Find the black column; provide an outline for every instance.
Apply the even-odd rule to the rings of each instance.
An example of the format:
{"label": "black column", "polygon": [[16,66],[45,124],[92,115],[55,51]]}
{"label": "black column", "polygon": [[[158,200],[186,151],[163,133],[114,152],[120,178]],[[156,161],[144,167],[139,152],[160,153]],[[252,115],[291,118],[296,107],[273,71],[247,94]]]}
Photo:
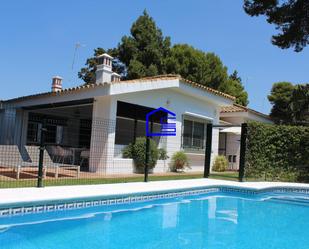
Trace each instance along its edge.
{"label": "black column", "polygon": [[145,163],[144,178],[144,182],[147,182],[148,180],[149,166],[150,150],[150,139],[147,135],[146,140],[146,154]]}
{"label": "black column", "polygon": [[245,165],[246,148],[247,136],[247,123],[243,123],[241,126],[241,134],[240,147],[240,151],[239,168],[239,181],[242,182],[244,177]]}
{"label": "black column", "polygon": [[208,125],[207,123],[206,141],[205,155],[204,166],[204,178],[208,178],[209,177],[210,169],[211,156],[212,146],[212,133],[213,127],[212,123],[209,123]]}
{"label": "black column", "polygon": [[37,187],[43,187],[43,161],[44,157],[45,143],[46,128],[46,121],[44,120],[42,125],[41,132],[40,142],[39,153],[39,159],[38,172],[38,176]]}

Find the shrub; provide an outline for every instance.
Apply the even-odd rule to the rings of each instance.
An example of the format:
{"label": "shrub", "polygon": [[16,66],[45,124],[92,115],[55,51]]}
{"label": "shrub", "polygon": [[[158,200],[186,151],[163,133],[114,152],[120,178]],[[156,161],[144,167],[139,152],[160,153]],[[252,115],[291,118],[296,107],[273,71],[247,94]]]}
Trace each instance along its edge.
{"label": "shrub", "polygon": [[158,151],[158,159],[161,160],[165,160],[169,158],[167,154],[167,151],[163,148],[159,148]]}
{"label": "shrub", "polygon": [[246,158],[245,173],[245,177],[263,178],[264,180],[289,181],[309,182],[309,127],[299,126],[275,125],[265,124],[254,122],[250,122],[248,125],[248,132]]}
{"label": "shrub", "polygon": [[[146,153],[146,138],[144,137],[138,137],[133,145],[133,142],[123,149],[123,157],[126,158],[132,158],[134,162],[134,164],[138,172],[143,172],[145,167]],[[154,168],[157,162],[158,158],[158,151],[157,146],[154,140],[150,139],[150,151],[149,164],[149,168],[150,170]]]}
{"label": "shrub", "polygon": [[179,152],[175,152],[172,157],[171,164],[170,169],[171,167],[171,171],[177,172],[179,170],[183,170],[187,167],[190,168],[187,156],[183,151],[177,151]]}
{"label": "shrub", "polygon": [[226,171],[228,166],[228,162],[225,156],[219,155],[217,157],[216,155],[215,161],[214,161],[212,169],[217,172],[222,172]]}

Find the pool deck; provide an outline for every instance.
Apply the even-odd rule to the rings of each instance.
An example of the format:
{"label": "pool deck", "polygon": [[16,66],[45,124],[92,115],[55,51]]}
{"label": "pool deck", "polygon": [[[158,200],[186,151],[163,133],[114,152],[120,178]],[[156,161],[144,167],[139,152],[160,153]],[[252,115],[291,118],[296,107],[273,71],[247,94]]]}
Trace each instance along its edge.
{"label": "pool deck", "polygon": [[56,200],[61,200],[76,199],[90,197],[107,197],[131,194],[152,192],[169,191],[202,187],[223,186],[247,188],[257,190],[274,187],[289,187],[309,189],[309,184],[272,182],[235,182],[222,180],[206,179],[194,179],[190,180],[181,180],[159,181],[155,181],[146,183],[142,182],[126,183],[113,184],[91,185],[67,186],[59,186],[39,188],[22,188],[0,189],[0,205],[8,205],[16,203],[42,202]]}

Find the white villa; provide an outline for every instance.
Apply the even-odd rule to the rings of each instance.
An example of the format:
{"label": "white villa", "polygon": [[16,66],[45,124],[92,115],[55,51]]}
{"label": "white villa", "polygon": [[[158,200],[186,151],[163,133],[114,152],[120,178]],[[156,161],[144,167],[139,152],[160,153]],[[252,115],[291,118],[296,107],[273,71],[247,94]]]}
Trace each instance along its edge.
{"label": "white villa", "polygon": [[[88,160],[86,170],[90,172],[96,172],[107,174],[131,173],[133,169],[133,164],[131,159],[122,158],[121,151],[125,146],[134,141],[136,137],[145,136],[145,120],[146,114],[155,109],[162,107],[176,114],[176,136],[160,137],[155,137],[158,146],[167,150],[169,157],[176,151],[184,150],[190,158],[192,171],[199,171],[203,169],[204,161],[206,123],[219,124],[223,122],[231,124],[239,124],[248,120],[256,120],[264,122],[270,122],[268,116],[234,104],[234,97],[185,79],[177,75],[165,75],[132,80],[120,81],[120,76],[112,71],[112,58],[107,53],[98,57],[99,64],[96,73],[96,83],[62,90],[62,78],[57,76],[53,78],[52,91],[48,92],[25,96],[3,101],[0,110],[0,145],[17,145],[21,154],[30,146],[39,146],[41,128],[44,122],[49,135],[45,138],[47,143],[72,149],[74,153],[78,152]],[[212,143],[212,159],[219,153],[228,156],[237,156],[234,162],[238,162],[239,144],[239,135],[234,131],[221,131],[219,144],[219,130],[214,128]],[[154,172],[167,171],[167,161],[159,160]],[[157,120],[153,120],[150,129],[160,131],[160,122]]]}

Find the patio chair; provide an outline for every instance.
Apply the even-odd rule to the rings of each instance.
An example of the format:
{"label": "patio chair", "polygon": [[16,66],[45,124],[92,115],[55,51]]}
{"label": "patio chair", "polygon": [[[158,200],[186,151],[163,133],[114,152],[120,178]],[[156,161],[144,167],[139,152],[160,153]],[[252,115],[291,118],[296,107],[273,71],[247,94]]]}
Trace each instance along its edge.
{"label": "patio chair", "polygon": [[83,150],[80,155],[80,160],[81,158],[80,162],[80,166],[83,167],[83,165],[86,161],[89,168],[89,166],[90,150],[88,149],[85,150]]}
{"label": "patio chair", "polygon": [[23,167],[38,167],[38,164],[35,163],[30,160],[23,160],[21,153],[17,145],[0,145],[0,165],[1,167],[10,168],[15,172],[16,172],[16,179],[20,179],[20,175]]}
{"label": "patio chair", "polygon": [[59,174],[59,170],[60,168],[69,169],[75,169],[76,171],[76,177],[79,178],[80,174],[80,165],[74,165],[73,162],[73,151],[68,148],[64,148],[60,146],[56,145],[58,146],[51,145],[46,147],[47,153],[45,154],[49,154],[49,157],[52,164],[56,169],[55,170],[55,177],[58,178]]}

